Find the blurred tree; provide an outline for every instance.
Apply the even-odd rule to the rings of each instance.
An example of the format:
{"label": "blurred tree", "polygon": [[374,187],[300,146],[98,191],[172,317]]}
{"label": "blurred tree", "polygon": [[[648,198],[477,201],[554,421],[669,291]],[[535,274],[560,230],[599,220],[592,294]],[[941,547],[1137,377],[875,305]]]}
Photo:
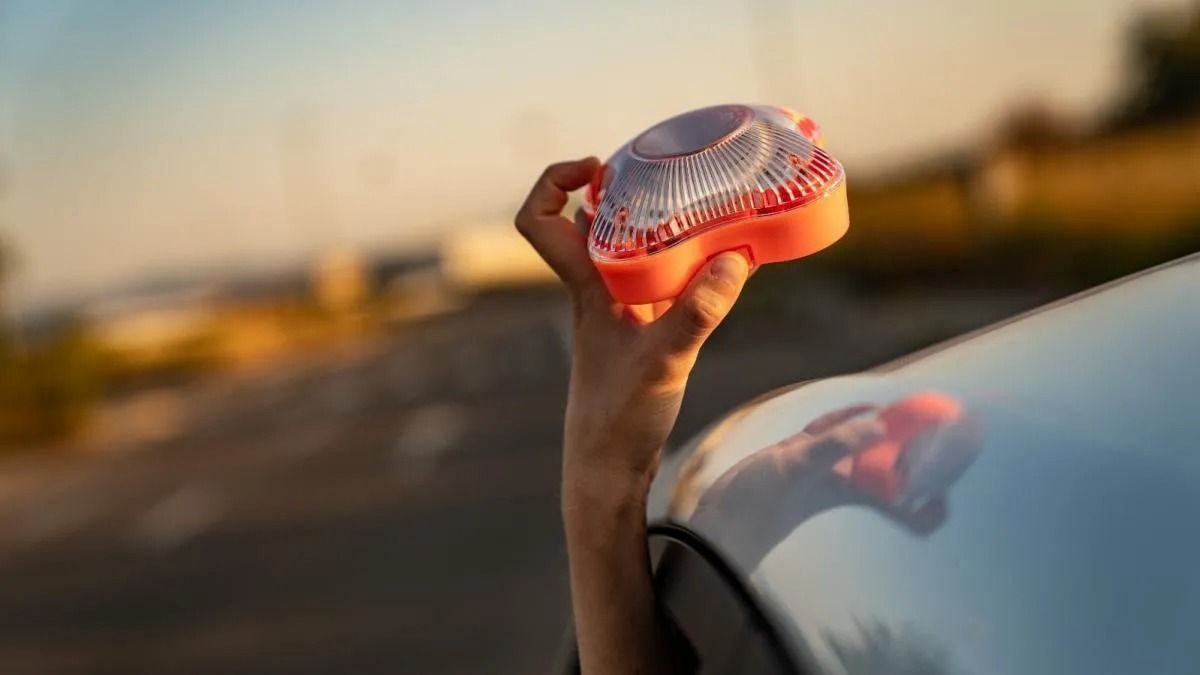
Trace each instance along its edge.
{"label": "blurred tree", "polygon": [[3,331],[3,324],[7,316],[7,311],[9,308],[7,303],[8,281],[12,271],[14,260],[11,249],[6,240],[0,237],[0,331]]}
{"label": "blurred tree", "polygon": [[83,427],[100,393],[101,375],[101,352],[82,325],[71,325],[44,342],[18,349],[8,340],[0,341],[0,448],[17,447],[54,440],[78,431]]}
{"label": "blurred tree", "polygon": [[0,449],[57,439],[82,428],[100,392],[101,376],[101,352],[82,324],[72,323],[36,344],[26,345],[16,342],[8,320],[5,291],[15,260],[12,248],[0,238]]}
{"label": "blurred tree", "polygon": [[1128,89],[1114,113],[1110,126],[1115,129],[1165,122],[1200,113],[1200,1],[1185,8],[1169,11],[1148,13],[1134,24],[1128,36],[1128,55],[1131,71]]}
{"label": "blurred tree", "polygon": [[1000,145],[1034,149],[1052,148],[1070,142],[1078,137],[1078,127],[1069,119],[1044,101],[1033,99],[1013,107],[1001,121],[997,133]]}
{"label": "blurred tree", "polygon": [[0,236],[0,351],[9,349],[14,337],[10,332],[13,328],[9,323],[9,314],[11,310],[9,296],[9,281],[15,265],[15,258],[11,248],[6,239]]}

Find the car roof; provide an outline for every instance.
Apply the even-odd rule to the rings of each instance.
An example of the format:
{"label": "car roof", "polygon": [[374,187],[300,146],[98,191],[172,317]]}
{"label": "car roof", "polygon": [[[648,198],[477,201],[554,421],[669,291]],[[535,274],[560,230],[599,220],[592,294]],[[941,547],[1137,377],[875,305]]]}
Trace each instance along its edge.
{"label": "car roof", "polygon": [[[690,529],[743,576],[799,657],[824,672],[1119,673],[1194,673],[1200,655],[1200,561],[1200,273],[1200,254],[1135,275],[867,372],[805,384],[762,397],[717,422],[666,459],[652,491],[650,518]],[[810,470],[789,473],[785,491],[751,490],[705,512],[704,501],[773,447],[810,437],[823,416],[863,404],[892,410],[923,396],[952,401],[973,430],[974,450],[969,454],[939,451],[951,435],[935,433],[922,437],[923,444],[966,465],[930,479],[943,488],[904,508],[843,481],[818,480]],[[940,511],[934,516],[910,517],[935,501]]]}

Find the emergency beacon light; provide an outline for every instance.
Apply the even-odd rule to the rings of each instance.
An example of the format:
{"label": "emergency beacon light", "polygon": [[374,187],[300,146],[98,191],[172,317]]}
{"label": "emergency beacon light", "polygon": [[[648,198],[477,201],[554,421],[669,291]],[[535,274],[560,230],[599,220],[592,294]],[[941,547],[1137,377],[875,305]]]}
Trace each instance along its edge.
{"label": "emergency beacon light", "polygon": [[614,299],[629,304],[644,304],[679,296],[697,270],[709,259],[725,251],[740,251],[753,265],[790,260],[810,255],[835,243],[849,228],[844,169],[824,148],[818,126],[810,119],[781,107],[737,104],[702,108],[659,122],[624,145],[603,165],[586,191],[584,213],[589,221],[589,253]]}

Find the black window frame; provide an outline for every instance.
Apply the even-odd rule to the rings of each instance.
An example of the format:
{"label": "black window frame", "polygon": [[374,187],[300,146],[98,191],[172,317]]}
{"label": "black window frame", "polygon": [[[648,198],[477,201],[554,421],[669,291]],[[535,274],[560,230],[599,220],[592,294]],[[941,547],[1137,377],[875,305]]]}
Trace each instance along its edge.
{"label": "black window frame", "polygon": [[[809,670],[801,667],[800,662],[741,575],[699,535],[684,526],[667,522],[650,524],[648,531],[655,590],[662,609],[681,640],[685,640],[703,669],[706,661],[716,651],[724,649],[726,662],[730,655],[745,656],[738,649],[739,644],[749,648],[749,657],[758,669],[752,672],[786,675],[809,675]],[[675,595],[671,589],[672,577],[682,564],[686,583],[701,583],[699,587],[690,587],[686,596]],[[578,657],[572,629],[565,668],[559,671],[568,675],[579,675]],[[692,640],[699,631],[722,641],[721,645],[697,644]],[[698,622],[707,624],[702,631],[693,630]],[[687,607],[688,601],[699,602],[699,606]],[[745,672],[742,668],[717,672]],[[719,663],[723,656],[715,655]]]}

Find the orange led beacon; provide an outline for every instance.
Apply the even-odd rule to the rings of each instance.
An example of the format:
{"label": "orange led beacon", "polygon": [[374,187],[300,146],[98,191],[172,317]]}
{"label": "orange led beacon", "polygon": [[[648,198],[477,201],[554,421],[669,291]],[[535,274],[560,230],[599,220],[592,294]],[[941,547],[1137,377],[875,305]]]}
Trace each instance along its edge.
{"label": "orange led beacon", "polygon": [[698,109],[660,122],[621,147],[600,169],[585,193],[584,215],[589,219],[589,253],[614,299],[627,304],[644,304],[677,297],[705,261],[725,251],[741,251],[753,265],[790,260],[810,255],[835,243],[849,228],[843,165],[825,151],[819,129],[811,119],[777,106],[731,104]]}

